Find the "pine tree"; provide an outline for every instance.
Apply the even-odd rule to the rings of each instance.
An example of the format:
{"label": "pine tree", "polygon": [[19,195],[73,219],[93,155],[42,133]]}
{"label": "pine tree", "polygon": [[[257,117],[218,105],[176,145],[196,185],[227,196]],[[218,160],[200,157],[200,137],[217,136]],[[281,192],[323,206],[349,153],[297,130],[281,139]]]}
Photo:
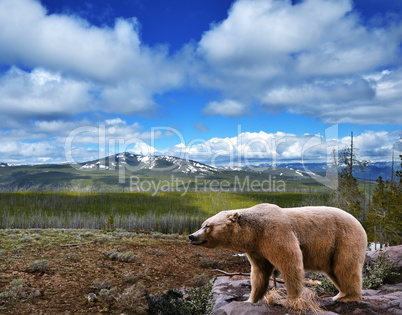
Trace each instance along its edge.
{"label": "pine tree", "polygon": [[361,221],[363,220],[363,211],[362,206],[364,199],[364,194],[359,190],[357,179],[353,175],[354,168],[357,167],[363,170],[368,163],[367,161],[361,161],[357,159],[353,142],[353,131],[351,134],[351,143],[350,148],[347,147],[339,152],[339,166],[343,168],[339,171],[338,182],[338,188],[334,197],[334,202],[336,206],[345,210]]}
{"label": "pine tree", "polygon": [[[367,221],[364,225],[369,232],[370,237],[373,230],[377,232],[380,238],[380,243],[388,243],[392,245],[402,244],[402,171],[398,171],[394,174],[401,180],[395,183],[383,180],[381,175],[377,181],[377,187],[374,192],[372,199],[372,204],[369,208],[367,216]],[[401,156],[400,155],[402,161],[402,154]]]}

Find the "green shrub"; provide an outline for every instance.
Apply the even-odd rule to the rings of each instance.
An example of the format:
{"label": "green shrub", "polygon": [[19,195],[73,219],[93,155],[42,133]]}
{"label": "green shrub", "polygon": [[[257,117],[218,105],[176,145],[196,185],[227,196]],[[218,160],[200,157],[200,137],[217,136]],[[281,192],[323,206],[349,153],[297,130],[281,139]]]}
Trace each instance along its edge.
{"label": "green shrub", "polygon": [[115,223],[115,219],[113,215],[111,214],[110,213],[108,220],[108,221],[105,225],[105,231],[108,232],[114,232],[116,230]]}
{"label": "green shrub", "polygon": [[103,252],[103,255],[108,258],[114,261],[118,261],[123,262],[132,263],[136,262],[137,258],[137,257],[134,253],[130,252],[123,253],[114,250],[107,252]]}
{"label": "green shrub", "polygon": [[202,268],[209,269],[222,269],[224,266],[225,262],[220,260],[216,260],[206,257],[201,257],[199,262],[199,266]]}
{"label": "green shrub", "polygon": [[28,266],[28,271],[32,273],[44,273],[48,271],[49,271],[50,268],[47,260],[37,260],[33,262]]}
{"label": "green shrub", "polygon": [[148,303],[148,310],[149,314],[174,315],[207,315],[211,314],[213,307],[212,297],[213,297],[212,291],[213,283],[209,283],[204,286],[186,289],[185,292],[187,297],[183,299],[183,294],[174,290],[170,290],[164,294],[158,294],[152,297],[146,293],[146,299]]}
{"label": "green shrub", "polygon": [[188,315],[187,311],[183,307],[183,294],[174,290],[170,290],[164,294],[158,294],[154,296],[150,296],[146,293],[145,295],[148,306],[148,314],[173,315]]}
{"label": "green shrub", "polygon": [[93,243],[98,243],[102,244],[112,240],[113,238],[110,236],[102,236],[98,237],[93,240],[95,242]]}
{"label": "green shrub", "polygon": [[126,310],[136,311],[137,314],[141,309],[142,311],[142,303],[139,301],[144,297],[145,291],[145,286],[140,282],[127,288],[123,291],[123,293],[118,295],[117,299],[116,299],[119,306]]}
{"label": "green shrub", "polygon": [[318,295],[322,295],[326,293],[334,293],[334,294],[338,293],[338,290],[328,277],[323,274],[317,273],[311,273],[311,279],[320,281],[321,283],[320,285],[316,285],[315,287],[315,291],[316,291]]}
{"label": "green shrub", "polygon": [[34,241],[34,240],[35,239],[30,236],[25,236],[19,239],[19,241],[23,243],[30,243]]}
{"label": "green shrub", "polygon": [[214,281],[204,286],[186,289],[186,293],[188,296],[183,302],[183,306],[187,311],[188,314],[195,315],[204,315],[211,314],[214,304],[212,300],[213,296],[212,290]]}
{"label": "green shrub", "polygon": [[191,285],[194,287],[201,287],[207,285],[209,281],[209,277],[205,274],[200,274],[202,275],[197,275],[193,277]]}
{"label": "green shrub", "polygon": [[383,285],[386,278],[393,274],[392,269],[394,268],[394,264],[390,260],[385,257],[385,253],[380,252],[378,256],[377,260],[374,266],[366,265],[366,269],[367,275],[363,279],[363,289],[377,289]]}
{"label": "green shrub", "polygon": [[128,283],[132,283],[133,284],[137,282],[142,277],[136,272],[130,272],[123,274],[123,278],[124,282]]}
{"label": "green shrub", "polygon": [[31,288],[24,285],[23,280],[15,279],[11,281],[9,290],[2,292],[0,292],[0,305],[22,300],[28,300],[36,297],[40,295],[41,294],[40,290],[39,290],[35,288]]}
{"label": "green shrub", "polygon": [[100,290],[99,294],[99,298],[104,301],[107,302],[112,302],[117,299],[117,289],[118,288],[114,287],[110,289],[108,289],[104,288]]}
{"label": "green shrub", "polygon": [[95,279],[93,283],[93,288],[97,290],[108,289],[110,289],[111,285],[110,280],[108,279],[103,280],[103,281],[99,279]]}

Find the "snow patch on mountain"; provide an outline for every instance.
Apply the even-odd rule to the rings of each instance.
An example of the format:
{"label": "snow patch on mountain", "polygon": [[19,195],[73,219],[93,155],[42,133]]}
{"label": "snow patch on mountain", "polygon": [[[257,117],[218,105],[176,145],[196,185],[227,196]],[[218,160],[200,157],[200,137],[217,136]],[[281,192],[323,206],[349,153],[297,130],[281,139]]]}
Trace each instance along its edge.
{"label": "snow patch on mountain", "polygon": [[104,159],[93,161],[82,164],[81,169],[92,170],[90,169],[105,170],[113,170],[124,167],[132,171],[146,170],[165,171],[169,171],[177,173],[190,174],[200,174],[205,175],[217,172],[220,170],[215,167],[191,160],[187,160],[171,156],[143,155],[138,155],[126,152],[124,152],[104,158]]}

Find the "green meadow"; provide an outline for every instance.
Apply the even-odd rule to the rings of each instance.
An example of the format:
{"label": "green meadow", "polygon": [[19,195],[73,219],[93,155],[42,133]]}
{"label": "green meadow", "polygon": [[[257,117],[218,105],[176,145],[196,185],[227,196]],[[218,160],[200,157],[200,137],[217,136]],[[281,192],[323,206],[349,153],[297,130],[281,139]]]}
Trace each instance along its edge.
{"label": "green meadow", "polygon": [[117,229],[151,231],[156,231],[164,233],[185,233],[197,229],[206,218],[222,210],[245,208],[261,203],[274,203],[284,207],[291,207],[316,204],[328,204],[328,195],[323,193],[281,192],[200,192],[190,191],[184,194],[180,192],[161,192],[156,194],[151,192],[61,192],[31,191],[27,192],[6,192],[0,193],[0,229],[57,228],[102,229]]}

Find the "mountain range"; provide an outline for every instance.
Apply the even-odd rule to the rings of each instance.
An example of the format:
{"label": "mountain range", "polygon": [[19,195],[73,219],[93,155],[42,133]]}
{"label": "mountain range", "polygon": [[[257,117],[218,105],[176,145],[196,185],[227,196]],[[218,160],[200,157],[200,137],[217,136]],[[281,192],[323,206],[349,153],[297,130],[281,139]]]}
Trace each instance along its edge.
{"label": "mountain range", "polygon": [[[239,177],[254,180],[282,180],[293,189],[305,189],[314,185],[321,186],[312,180],[310,175],[325,174],[327,165],[323,163],[284,163],[273,166],[267,163],[261,163],[255,166],[239,167],[217,167],[191,160],[182,159],[176,157],[159,155],[147,156],[124,152],[100,159],[82,163],[68,164],[15,165],[0,162],[0,190],[23,190],[27,189],[44,190],[84,189],[117,190],[128,189],[130,177],[134,176],[149,180],[161,180],[172,181],[174,177],[184,181],[190,181],[196,176],[204,181],[225,180],[233,184]],[[382,162],[369,164],[364,173],[360,171],[355,173],[355,177],[367,180],[374,180],[381,176],[385,179],[390,179],[392,167],[391,163]]]}

